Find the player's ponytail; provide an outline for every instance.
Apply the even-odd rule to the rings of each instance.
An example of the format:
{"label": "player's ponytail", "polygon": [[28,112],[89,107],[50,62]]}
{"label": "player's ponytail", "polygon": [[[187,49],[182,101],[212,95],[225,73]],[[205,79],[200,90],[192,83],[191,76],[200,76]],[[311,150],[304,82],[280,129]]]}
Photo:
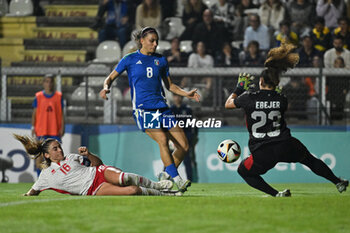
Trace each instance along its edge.
{"label": "player's ponytail", "polygon": [[279,84],[279,78],[282,72],[286,71],[290,68],[294,68],[299,61],[299,54],[291,52],[297,47],[291,44],[287,44],[283,42],[280,47],[274,48],[269,51],[264,66],[266,67],[261,74],[260,77],[263,77],[265,84],[270,86],[275,87]]}
{"label": "player's ponytail", "polygon": [[138,49],[141,49],[142,47],[141,41],[140,43],[141,38],[144,38],[147,34],[152,33],[156,34],[157,36],[158,37],[159,37],[158,33],[155,28],[150,27],[146,27],[142,29],[133,33],[133,38],[136,43],[138,47]]}
{"label": "player's ponytail", "polygon": [[27,136],[22,136],[17,134],[13,134],[15,139],[16,139],[21,142],[24,147],[26,151],[28,156],[32,159],[37,159],[40,155],[44,157],[45,160],[43,165],[50,166],[51,162],[51,160],[43,156],[46,153],[48,153],[48,149],[51,142],[56,141],[58,140],[50,138],[49,139],[43,140],[38,140],[34,138]]}

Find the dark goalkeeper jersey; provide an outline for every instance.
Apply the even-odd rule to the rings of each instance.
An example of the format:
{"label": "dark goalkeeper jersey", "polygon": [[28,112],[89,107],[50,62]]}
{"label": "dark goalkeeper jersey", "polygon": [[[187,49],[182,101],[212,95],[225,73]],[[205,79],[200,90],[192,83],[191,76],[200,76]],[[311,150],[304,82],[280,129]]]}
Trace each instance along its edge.
{"label": "dark goalkeeper jersey", "polygon": [[245,110],[247,127],[250,135],[249,144],[249,148],[252,153],[261,146],[268,143],[285,140],[291,137],[290,131],[287,127],[284,118],[284,113],[287,109],[288,103],[287,99],[284,95],[280,94],[273,90],[259,90],[259,91],[250,93],[246,92],[235,99],[234,102],[237,108],[242,108]]}

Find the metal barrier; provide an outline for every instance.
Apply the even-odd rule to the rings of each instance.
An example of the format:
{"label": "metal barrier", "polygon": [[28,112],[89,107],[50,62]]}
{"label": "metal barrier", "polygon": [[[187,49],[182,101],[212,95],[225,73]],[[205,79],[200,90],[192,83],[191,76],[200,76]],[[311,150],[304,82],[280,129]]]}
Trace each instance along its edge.
{"label": "metal barrier", "polygon": [[[47,74],[52,74],[56,75],[57,90],[62,91],[67,104],[66,115],[66,123],[104,123],[133,124],[130,99],[128,93],[128,83],[126,78],[120,78],[114,83],[110,97],[110,101],[103,101],[98,97],[98,93],[106,76],[110,73],[112,67],[102,64],[96,64],[86,67],[2,67],[1,94],[1,122],[30,122],[30,114],[31,110],[30,97],[34,97],[35,92],[42,89],[41,85],[28,85],[29,89],[24,85],[19,85],[9,82],[11,78],[19,76],[24,77],[43,76]],[[304,124],[306,118],[308,125],[323,125],[336,124],[332,121],[333,115],[332,111],[334,102],[341,102],[343,109],[339,108],[337,114],[342,115],[341,120],[334,120],[339,124],[345,124],[350,102],[349,82],[350,70],[344,69],[304,68],[296,68],[284,74],[281,79],[281,84],[285,86],[287,91],[292,94],[287,98],[298,106],[298,99],[305,100],[310,106],[306,108],[295,108],[287,118],[295,119],[295,124]],[[180,85],[185,82],[189,83],[184,87],[193,88],[198,88],[203,95],[203,102],[199,104],[188,102],[194,109],[194,113],[200,118],[211,117],[215,116],[225,120],[229,126],[231,117],[243,116],[240,112],[231,113],[224,110],[224,101],[233,90],[237,81],[237,77],[240,72],[248,72],[258,77],[263,68],[248,68],[238,67],[236,68],[202,68],[198,69],[188,68],[170,68],[170,73],[174,82]],[[303,88],[305,94],[305,77],[311,77],[314,81],[315,94],[311,96],[298,96],[294,95]],[[22,111],[20,106],[15,106],[12,100],[22,99],[28,99],[23,105],[27,109]],[[64,77],[70,77],[72,85],[68,87],[62,84]],[[299,86],[288,89],[293,80],[297,82]],[[337,89],[338,87],[340,101],[333,101],[337,98]],[[17,117],[14,112],[24,113]],[[330,88],[335,82],[338,86]],[[332,102],[329,96],[333,96]],[[21,92],[19,96],[17,91]]]}

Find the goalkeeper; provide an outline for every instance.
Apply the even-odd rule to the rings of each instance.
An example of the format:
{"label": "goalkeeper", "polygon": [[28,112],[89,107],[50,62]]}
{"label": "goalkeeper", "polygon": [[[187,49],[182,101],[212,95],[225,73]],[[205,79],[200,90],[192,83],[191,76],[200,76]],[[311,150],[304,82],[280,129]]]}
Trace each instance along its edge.
{"label": "goalkeeper", "polygon": [[310,168],[316,174],[325,178],[336,185],[336,187],[340,193],[346,190],[350,181],[336,177],[328,166],[322,161],[314,157],[302,143],[297,139],[292,137],[284,119],[284,115],[288,105],[287,98],[280,93],[280,88],[278,88],[280,74],[289,68],[293,68],[298,62],[299,58],[298,54],[291,53],[295,46],[282,44],[281,47],[271,49],[265,62],[265,68],[260,75],[259,84],[260,90],[255,92],[248,91],[252,86],[253,77],[245,73],[240,74],[236,88],[234,92],[227,100],[224,107],[228,109],[241,108],[245,110],[247,126],[250,135],[249,144],[251,155],[240,163],[238,168],[238,172],[241,176],[250,186],[275,197],[291,196],[290,190],[278,191],[265,182],[261,176],[271,169],[279,162],[286,162],[291,163],[298,162]]}

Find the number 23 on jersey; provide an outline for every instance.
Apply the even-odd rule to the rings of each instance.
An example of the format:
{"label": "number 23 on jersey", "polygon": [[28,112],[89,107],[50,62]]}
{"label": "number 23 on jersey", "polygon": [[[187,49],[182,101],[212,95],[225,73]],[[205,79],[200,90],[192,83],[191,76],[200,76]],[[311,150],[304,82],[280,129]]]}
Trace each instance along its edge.
{"label": "number 23 on jersey", "polygon": [[[275,110],[273,111],[268,112],[270,113],[266,113],[262,111],[255,111],[251,113],[251,118],[255,120],[257,120],[257,122],[252,125],[252,135],[256,138],[264,138],[265,136],[272,137],[276,137],[280,135],[280,125],[281,115],[280,111]],[[266,127],[268,123],[269,124],[268,120],[272,120],[272,126],[270,126],[268,132],[258,132],[259,130],[257,129],[264,127]]]}

